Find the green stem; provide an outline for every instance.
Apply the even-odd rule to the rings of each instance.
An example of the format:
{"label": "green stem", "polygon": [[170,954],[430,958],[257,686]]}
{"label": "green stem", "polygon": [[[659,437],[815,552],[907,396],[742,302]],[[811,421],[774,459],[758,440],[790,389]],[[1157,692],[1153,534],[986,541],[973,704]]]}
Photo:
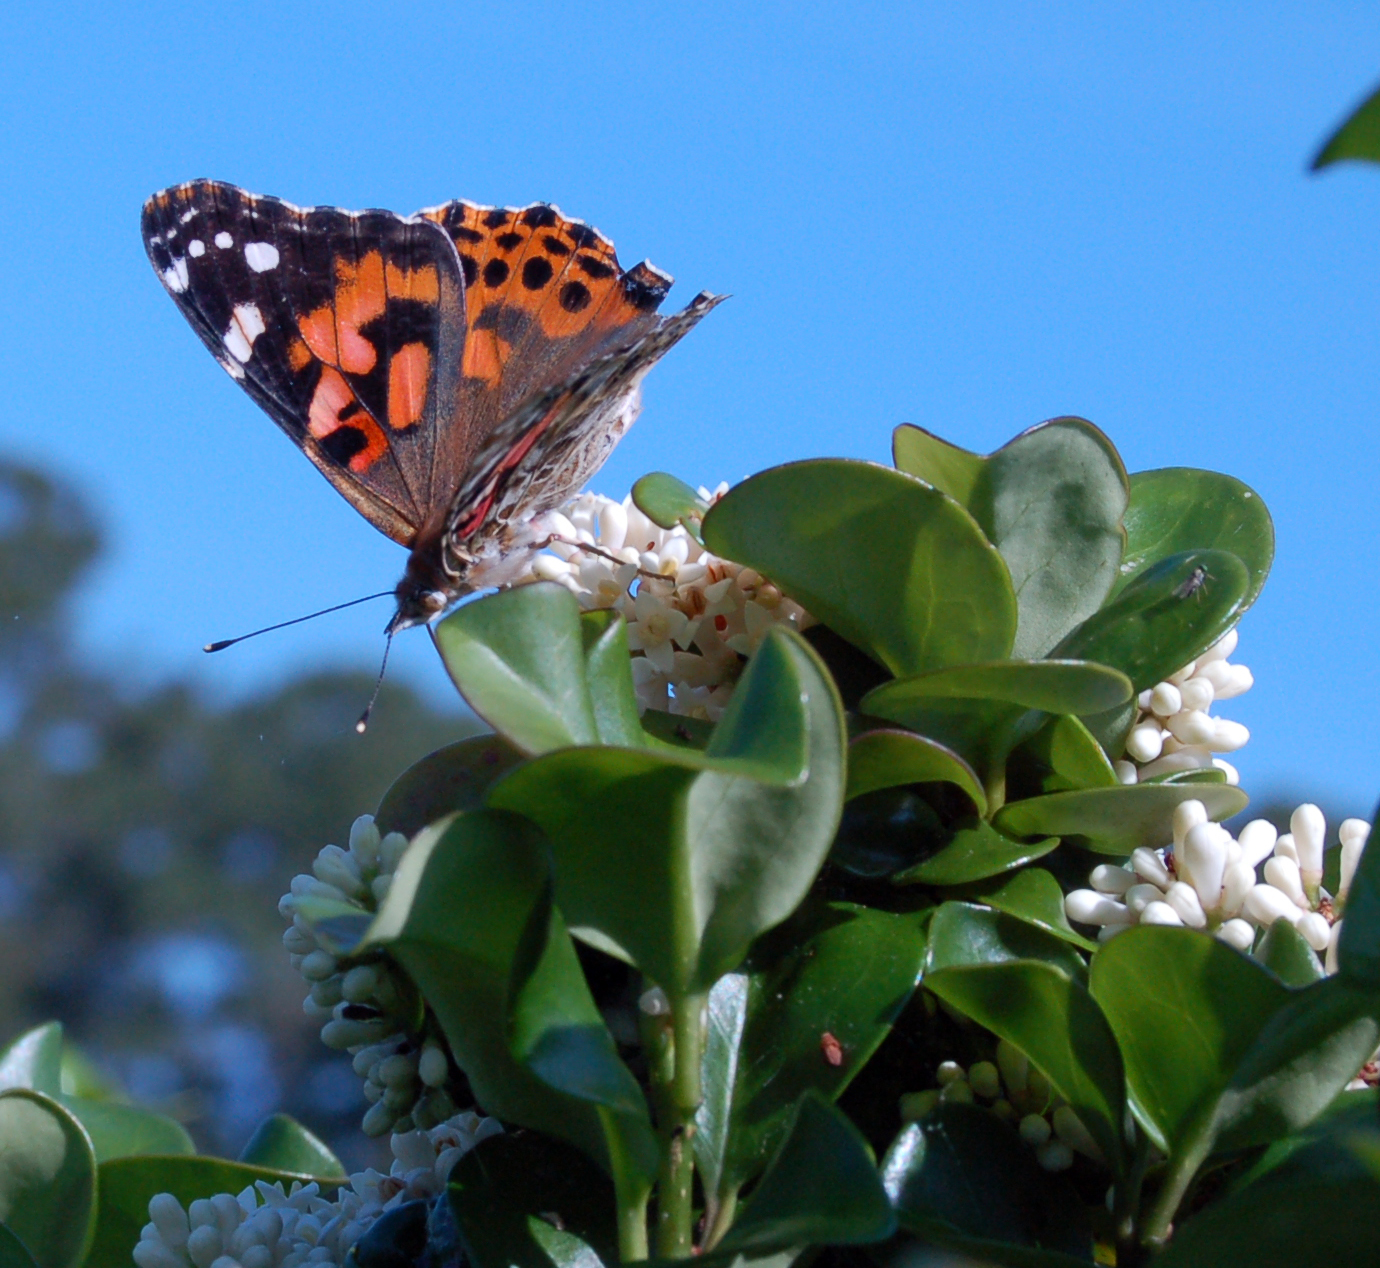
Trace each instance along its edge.
{"label": "green stem", "polygon": [[695,1117],[701,1101],[701,1069],[705,1037],[703,1019],[705,996],[693,995],[671,1000],[674,1055],[665,1117],[662,1123],[663,1159],[658,1188],[656,1254],[665,1258],[686,1258],[693,1252],[693,1194]]}
{"label": "green stem", "polygon": [[1137,1123],[1135,1127],[1135,1145],[1130,1167],[1115,1187],[1113,1219],[1117,1250],[1117,1263],[1120,1268],[1135,1268],[1144,1261],[1144,1250],[1139,1241],[1139,1209],[1144,1178],[1151,1148],[1149,1139]]}
{"label": "green stem", "polygon": [[1171,1156],[1165,1172],[1165,1178],[1149,1214],[1142,1223],[1140,1243],[1153,1250],[1159,1250],[1169,1238],[1174,1217],[1200,1166],[1210,1151],[1212,1136],[1204,1131],[1198,1140],[1188,1139],[1188,1148],[1182,1148],[1177,1157]]}
{"label": "green stem", "polygon": [[730,1189],[716,1200],[711,1211],[707,1211],[707,1225],[702,1245],[704,1251],[712,1250],[731,1225],[735,1214],[738,1194],[736,1189]]}
{"label": "green stem", "polygon": [[647,1259],[649,1252],[647,1225],[647,1207],[651,1187],[643,1185],[639,1197],[626,1198],[622,1193],[618,1194],[618,1233],[620,1262],[625,1263]]}

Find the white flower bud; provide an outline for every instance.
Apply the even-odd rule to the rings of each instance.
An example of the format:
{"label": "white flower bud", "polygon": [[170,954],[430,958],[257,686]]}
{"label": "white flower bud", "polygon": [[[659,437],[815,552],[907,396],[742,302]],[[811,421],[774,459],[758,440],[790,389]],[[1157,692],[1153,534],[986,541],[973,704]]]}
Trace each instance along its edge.
{"label": "white flower bud", "polygon": [[1110,941],[1116,936],[1134,927],[1134,923],[1117,923],[1101,927],[1097,932],[1096,939],[1099,943],[1106,943]]}
{"label": "white flower bud", "polygon": [[1254,680],[1252,672],[1247,666],[1237,664],[1227,666],[1229,671],[1226,683],[1217,689],[1216,696],[1218,700],[1225,700],[1235,698],[1249,691],[1254,686]]}
{"label": "white flower bud", "polygon": [[1242,860],[1230,865],[1226,870],[1223,877],[1220,911],[1226,916],[1235,916],[1241,909],[1247,895],[1256,882],[1256,875],[1253,868]]}
{"label": "white flower bud", "polygon": [[1153,693],[1151,689],[1141,690],[1137,698],[1137,702],[1139,710],[1144,711],[1150,710]]}
{"label": "white flower bud", "polygon": [[1326,821],[1320,809],[1315,804],[1305,803],[1294,810],[1290,820],[1290,828],[1298,855],[1299,868],[1305,890],[1315,889],[1321,880],[1326,837]]}
{"label": "white flower bud", "polygon": [[326,845],[318,854],[312,865],[313,874],[320,880],[336,887],[353,897],[364,892],[358,863],[351,854],[334,845]]}
{"label": "white flower bud", "polygon": [[940,1093],[940,1101],[944,1103],[957,1103],[970,1104],[974,1102],[974,1094],[971,1085],[963,1078],[944,1085]]}
{"label": "white flower bud", "polygon": [[1144,881],[1156,885],[1162,890],[1167,888],[1172,879],[1167,868],[1157,852],[1147,847],[1138,847],[1131,855],[1131,867]]}
{"label": "white flower bud", "polygon": [[284,947],[289,953],[304,956],[318,949],[314,938],[300,929],[295,925],[290,925],[284,932],[282,939]]}
{"label": "white flower bud", "polygon": [[1057,1173],[1068,1169],[1073,1164],[1073,1151],[1063,1141],[1052,1139],[1036,1149],[1037,1163],[1048,1172]]}
{"label": "white flower bud", "polygon": [[367,1111],[362,1122],[361,1127],[365,1135],[372,1137],[382,1136],[390,1130],[396,1119],[396,1113],[380,1100]]}
{"label": "white flower bud", "polygon": [[1066,914],[1070,920],[1086,924],[1107,925],[1132,923],[1133,916],[1123,904],[1093,890],[1083,889],[1070,892],[1065,899]]}
{"label": "white flower bud", "polygon": [[999,1069],[1006,1088],[1013,1094],[1023,1093],[1028,1086],[1029,1070],[1029,1062],[1025,1053],[1005,1039],[998,1041],[996,1056]]}
{"label": "white flower bud", "polygon": [[320,1037],[325,1046],[338,1050],[345,1050],[359,1045],[378,1041],[385,1034],[388,1023],[385,1018],[362,1020],[334,1018],[323,1026]]}
{"label": "white flower bud", "polygon": [[618,550],[625,544],[628,527],[628,514],[620,503],[609,501],[598,511],[599,544],[607,550]]}
{"label": "white flower bud", "polygon": [[354,1003],[363,1003],[375,999],[379,983],[379,968],[374,965],[356,965],[345,974],[342,983],[342,994],[344,999]]}
{"label": "white flower bud", "polygon": [[941,1063],[937,1068],[936,1075],[938,1081],[942,1087],[958,1081],[964,1078],[964,1068],[958,1063],[950,1059]]}
{"label": "white flower bud", "polygon": [[997,1066],[991,1062],[982,1061],[974,1064],[969,1071],[968,1081],[976,1094],[988,1100],[994,1100],[1001,1095],[1001,1082]]}
{"label": "white flower bud", "polygon": [[1162,718],[1167,718],[1179,712],[1183,707],[1181,691],[1177,686],[1169,682],[1161,682],[1151,690],[1148,705],[1150,711]]}
{"label": "white flower bud", "polygon": [[132,1253],[135,1264],[140,1268],[186,1268],[186,1259],[172,1250],[161,1241],[154,1238],[143,1238],[135,1246]]}
{"label": "white flower bud", "polygon": [[1215,694],[1213,683],[1207,678],[1196,673],[1195,676],[1187,680],[1179,690],[1183,709],[1194,711],[1206,711],[1213,702]]}
{"label": "white flower bud", "polygon": [[1300,909],[1307,910],[1310,906],[1303,887],[1299,865],[1289,858],[1277,854],[1266,862],[1263,871],[1265,881],[1285,895]]}
{"label": "white flower bud", "polygon": [[318,949],[304,956],[299,970],[305,979],[312,982],[322,981],[337,972],[338,964],[334,956],[324,950]]}
{"label": "white flower bud", "polygon": [[1339,898],[1344,901],[1353,881],[1355,872],[1367,843],[1371,826],[1362,819],[1346,819],[1339,830],[1341,845],[1339,889]]}
{"label": "white flower bud", "polygon": [[638,1003],[639,1008],[642,1013],[649,1016],[662,1016],[669,1015],[670,1011],[669,999],[661,987],[651,987],[640,996]]}
{"label": "white flower bud", "polygon": [[403,834],[396,832],[390,832],[380,843],[379,865],[381,871],[391,873],[396,870],[399,860],[409,844],[408,840]]}
{"label": "white flower bud", "polygon": [[1275,844],[1274,852],[1276,856],[1288,858],[1298,865],[1299,858],[1294,839],[1290,833],[1280,835]]}
{"label": "white flower bud", "polygon": [[1226,868],[1227,851],[1223,839],[1225,832],[1216,824],[1204,822],[1195,825],[1185,834],[1184,842],[1176,857],[1179,861],[1181,873],[1187,872],[1186,878],[1196,891],[1204,909],[1209,910],[1217,906],[1221,896],[1223,876]]}
{"label": "white flower bud", "polygon": [[376,904],[381,905],[386,899],[391,888],[392,880],[392,873],[385,873],[376,877],[371,884],[371,890]]}
{"label": "white flower bud", "polygon": [[1208,816],[1204,805],[1200,800],[1192,799],[1180,803],[1175,807],[1172,818],[1172,830],[1173,842],[1176,852],[1181,848],[1189,830],[1196,825],[1208,822]]}
{"label": "white flower bud", "polygon": [[1044,1116],[1036,1114],[1027,1114],[1020,1120],[1018,1131],[1023,1141],[1028,1145],[1033,1147],[1040,1146],[1050,1139],[1052,1132],[1050,1124]]}
{"label": "white flower bud", "polygon": [[1141,914],[1140,923],[1150,925],[1182,926],[1184,922],[1177,911],[1165,901],[1157,901],[1147,904]]}
{"label": "white flower bud", "polygon": [[1113,768],[1119,783],[1123,785],[1135,785],[1138,781],[1138,772],[1134,762],[1120,759],[1113,763]]}
{"label": "white flower bud", "polygon": [[1102,1152],[1074,1110],[1069,1105],[1061,1105],[1054,1110],[1052,1116],[1054,1133],[1065,1143],[1075,1150],[1096,1161],[1100,1162],[1104,1161]]}
{"label": "white flower bud", "polygon": [[1246,897],[1243,907],[1247,915],[1266,929],[1278,919],[1286,919],[1293,925],[1302,917],[1302,911],[1291,899],[1271,884],[1256,884]]}
{"label": "white flower bud", "polygon": [[372,815],[358,816],[352,823],[349,835],[349,848],[362,869],[367,869],[377,861],[380,836]]}
{"label": "white flower bud", "polygon": [[1253,868],[1272,853],[1278,838],[1277,830],[1268,820],[1258,819],[1250,822],[1243,827],[1238,838],[1242,853],[1242,860]]}
{"label": "white flower bud", "polygon": [[409,1054],[396,1053],[381,1060],[376,1079],[387,1087],[411,1087],[417,1075],[417,1059]]}
{"label": "white flower bud", "polygon": [[1239,633],[1238,628],[1234,627],[1228,631],[1211,647],[1199,658],[1198,664],[1209,663],[1227,658],[1232,654],[1238,645]]}
{"label": "white flower bud", "polygon": [[1250,732],[1244,725],[1228,719],[1217,718],[1211,719],[1212,725],[1211,734],[1205,742],[1213,752],[1234,752],[1243,747],[1250,740]]}
{"label": "white flower bud", "polygon": [[[1149,904],[1153,902],[1162,902],[1164,898],[1164,890],[1158,886],[1147,883],[1142,883],[1131,887],[1124,896],[1124,901],[1129,910],[1137,916],[1141,915]],[[1166,880],[1166,889],[1169,882]]]}
{"label": "white flower bud", "polygon": [[1100,864],[1095,867],[1090,874],[1090,882],[1094,889],[1104,894],[1117,895],[1124,894],[1137,880],[1136,874],[1129,869],[1118,865]]}
{"label": "white flower bud", "polygon": [[1315,952],[1322,953],[1326,951],[1330,942],[1331,928],[1324,916],[1317,912],[1308,912],[1297,922],[1296,929]]}
{"label": "white flower bud", "polygon": [[380,1102],[396,1113],[401,1112],[409,1108],[416,1096],[416,1087],[410,1083],[386,1085]]}
{"label": "white flower bud", "polygon": [[429,1043],[422,1051],[418,1064],[418,1074],[423,1084],[432,1088],[444,1086],[449,1077],[449,1061],[445,1052],[438,1046]]}
{"label": "white flower bud", "polygon": [[185,1245],[190,1231],[187,1213],[175,1196],[169,1193],[159,1193],[150,1200],[148,1208],[150,1218],[163,1242],[173,1249],[179,1249]]}
{"label": "white flower bud", "polygon": [[569,576],[571,572],[571,567],[569,563],[555,556],[546,554],[539,554],[531,561],[531,571],[538,580],[557,581]]}
{"label": "white flower bud", "polygon": [[1175,738],[1185,745],[1196,746],[1206,745],[1215,738],[1218,720],[1199,710],[1185,710],[1168,719],[1165,726]]}
{"label": "white flower bud", "polygon": [[903,1122],[917,1121],[925,1117],[939,1101],[939,1089],[928,1089],[920,1092],[903,1094],[900,1098],[900,1116]]}
{"label": "white flower bud", "polygon": [[1146,763],[1159,757],[1163,746],[1161,729],[1158,723],[1151,721],[1133,727],[1126,741],[1126,752],[1136,761]]}
{"label": "white flower bud", "polygon": [[1338,919],[1331,929],[1324,962],[1325,972],[1330,975],[1338,972],[1338,948],[1343,921]]}
{"label": "white flower bud", "polygon": [[191,1231],[186,1246],[186,1252],[196,1268],[210,1268],[211,1264],[222,1254],[223,1242],[219,1224],[203,1224]]}
{"label": "white flower bud", "polygon": [[1206,927],[1207,921],[1203,907],[1196,891],[1193,886],[1184,882],[1174,882],[1166,892],[1165,902],[1177,913],[1188,927],[1201,929]]}
{"label": "white flower bud", "polygon": [[1236,918],[1227,921],[1217,930],[1216,935],[1222,941],[1242,952],[1249,952],[1254,943],[1255,931],[1252,925],[1244,919]]}
{"label": "white flower bud", "polygon": [[313,983],[310,992],[310,1000],[319,1007],[332,1009],[343,999],[342,978],[338,975],[333,975],[323,980]]}
{"label": "white flower bud", "polygon": [[1240,774],[1238,769],[1230,763],[1220,758],[1214,758],[1212,764],[1217,769],[1222,771],[1229,786],[1240,786]]}
{"label": "white flower bud", "polygon": [[1196,662],[1189,662],[1189,663],[1171,675],[1169,681],[1175,684],[1181,684],[1194,675],[1196,667]]}
{"label": "white flower bud", "polygon": [[1221,659],[1201,660],[1195,669],[1195,679],[1203,679],[1212,686],[1215,698],[1217,698],[1219,689],[1231,680],[1231,666]]}

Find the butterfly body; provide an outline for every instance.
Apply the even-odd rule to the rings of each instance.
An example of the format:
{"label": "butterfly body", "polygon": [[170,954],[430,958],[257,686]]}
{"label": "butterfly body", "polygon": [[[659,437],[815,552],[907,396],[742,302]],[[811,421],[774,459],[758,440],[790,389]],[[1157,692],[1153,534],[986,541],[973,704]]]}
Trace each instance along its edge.
{"label": "butterfly body", "polygon": [[197,181],[163,190],[144,205],[143,236],[150,259],[172,298],[215,357],[368,521],[411,551],[389,631],[428,621],[472,591],[512,580],[551,534],[542,518],[592,477],[637,416],[644,374],[721,298],[703,292],[683,311],[665,319],[655,313],[672,280],[646,263],[621,271],[608,239],[546,205],[504,210],[455,201],[406,217],[389,212],[299,207],[215,181]]}

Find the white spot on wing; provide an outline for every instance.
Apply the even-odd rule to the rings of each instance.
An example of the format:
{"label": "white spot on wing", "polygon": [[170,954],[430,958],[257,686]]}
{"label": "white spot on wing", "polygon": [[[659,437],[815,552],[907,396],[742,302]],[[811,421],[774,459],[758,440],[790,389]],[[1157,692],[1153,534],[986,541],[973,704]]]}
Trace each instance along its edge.
{"label": "white spot on wing", "polygon": [[181,257],[173,260],[170,267],[162,272],[162,277],[165,284],[171,291],[179,294],[186,291],[188,284],[188,269],[186,259]]}
{"label": "white spot on wing", "polygon": [[279,264],[280,254],[277,248],[269,242],[250,242],[244,246],[244,255],[247,263],[251,270],[258,272],[264,272],[274,268]]}
{"label": "white spot on wing", "polygon": [[240,363],[248,362],[252,354],[253,343],[266,327],[259,309],[255,304],[235,305],[230,324],[223,337],[226,348]]}
{"label": "white spot on wing", "polygon": [[188,245],[188,254],[195,258],[201,257],[205,252],[205,245],[200,239],[193,239]]}
{"label": "white spot on wing", "polygon": [[233,246],[233,239],[230,233],[224,231],[215,234],[214,243],[218,248],[225,249]]}
{"label": "white spot on wing", "polygon": [[184,224],[190,221],[196,216],[197,212],[195,207],[184,212],[179,218],[179,222]]}

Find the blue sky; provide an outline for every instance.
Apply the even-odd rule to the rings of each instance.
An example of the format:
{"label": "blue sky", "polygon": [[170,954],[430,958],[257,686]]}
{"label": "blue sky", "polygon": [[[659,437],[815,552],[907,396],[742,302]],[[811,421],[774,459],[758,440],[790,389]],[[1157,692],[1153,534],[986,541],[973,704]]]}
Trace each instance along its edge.
{"label": "blue sky", "polygon": [[[395,583],[404,555],[352,511],[207,355],[155,281],[138,240],[139,205],[150,191],[179,180],[211,175],[298,202],[413,209],[459,196],[496,204],[549,200],[609,233],[626,265],[646,255],[680,279],[668,309],[704,288],[734,294],[652,374],[643,417],[596,484],[620,495],[642,471],[667,468],[698,484],[814,454],[886,459],[891,427],[910,420],[983,452],[1047,416],[1080,413],[1109,431],[1131,469],[1188,464],[1229,471],[1257,488],[1274,513],[1280,543],[1272,581],[1243,626],[1240,653],[1259,685],[1227,710],[1255,732],[1239,761],[1248,787],[1286,786],[1367,806],[1380,786],[1377,686],[1376,424],[1380,401],[1380,170],[1354,165],[1312,178],[1303,169],[1318,143],[1380,76],[1380,28],[1370,5],[1004,4],[362,4],[19,6],[7,16],[7,70],[0,87],[0,230],[11,247],[0,280],[0,449],[69,476],[98,504],[111,544],[73,613],[80,645],[138,688],[176,674],[227,700],[320,665],[374,666],[387,604],[352,610],[206,658],[200,644]],[[435,693],[449,692],[424,635],[401,639],[393,670]]]}

